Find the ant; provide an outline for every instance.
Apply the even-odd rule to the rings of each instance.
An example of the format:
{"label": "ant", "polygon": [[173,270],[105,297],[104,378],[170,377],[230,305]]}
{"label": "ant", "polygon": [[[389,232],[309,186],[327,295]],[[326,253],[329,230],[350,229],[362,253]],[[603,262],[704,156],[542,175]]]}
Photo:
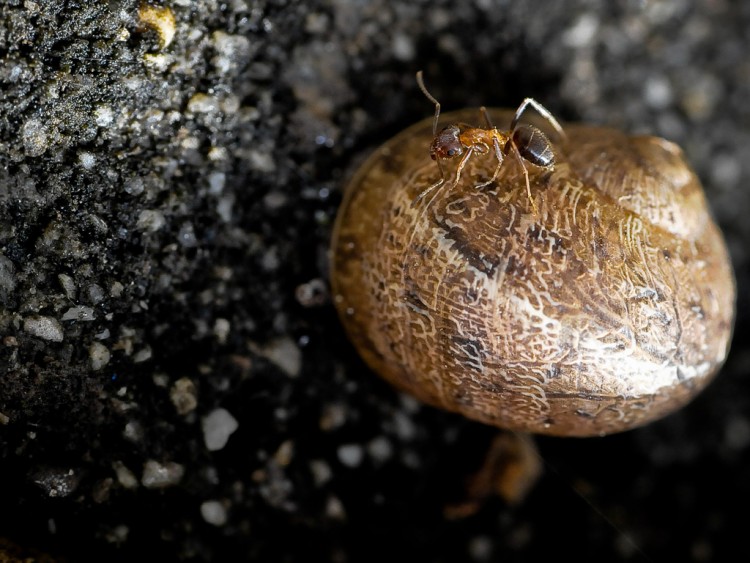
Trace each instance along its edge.
{"label": "ant", "polygon": [[491,179],[477,186],[481,188],[495,182],[506,156],[511,153],[523,169],[527,194],[536,211],[536,207],[532,198],[528,171],[523,160],[541,168],[553,169],[555,158],[551,143],[543,132],[534,126],[518,123],[523,113],[529,106],[535,109],[555,130],[562,140],[566,141],[566,136],[560,124],[546,108],[532,98],[526,98],[517,109],[507,132],[498,130],[492,123],[486,107],[482,106],[480,110],[486,127],[474,127],[464,124],[451,124],[437,132],[441,105],[427,90],[423,80],[423,74],[420,70],[416,76],[418,85],[426,97],[435,104],[435,113],[433,125],[433,140],[430,146],[430,157],[436,161],[441,175],[440,179],[417,196],[418,201],[445,182],[445,172],[441,161],[462,156],[457,169],[453,183],[456,185],[467,162],[474,153],[487,154],[493,149],[497,160],[497,166]]}

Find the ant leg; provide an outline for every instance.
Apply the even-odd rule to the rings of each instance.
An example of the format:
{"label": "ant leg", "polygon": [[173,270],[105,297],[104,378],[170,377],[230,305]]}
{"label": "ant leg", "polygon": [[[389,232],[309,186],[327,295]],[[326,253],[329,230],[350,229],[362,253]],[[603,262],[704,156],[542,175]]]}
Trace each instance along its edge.
{"label": "ant leg", "polygon": [[440,160],[436,160],[440,172],[441,178],[435,183],[431,185],[416,196],[412,203],[415,204],[422,199],[428,194],[434,190],[442,185],[445,181],[445,174]]}
{"label": "ant leg", "polygon": [[478,185],[476,187],[480,189],[489,185],[493,183],[496,179],[499,174],[501,168],[504,161],[504,157],[501,148],[497,139],[493,137],[493,145],[495,153],[497,160],[497,165],[494,172],[492,178],[488,181]]}
{"label": "ant leg", "polygon": [[412,203],[414,205],[424,198],[424,197],[443,184],[445,180],[441,178],[439,181],[433,184],[424,190],[419,194],[415,197]]}
{"label": "ant leg", "polygon": [[526,187],[527,195],[531,204],[533,210],[535,215],[537,213],[537,209],[531,193],[530,185],[530,181],[528,171],[518,150],[515,144],[511,143],[511,150],[522,170],[524,175]]}
{"label": "ant leg", "polygon": [[460,179],[462,171],[469,159],[473,153],[473,146],[466,151],[466,152],[459,164],[457,169],[456,174],[454,181],[454,186],[457,185]]}
{"label": "ant leg", "polygon": [[514,131],[519,120],[525,110],[530,106],[536,110],[555,130],[563,142],[567,142],[567,136],[559,122],[556,119],[549,110],[548,110],[541,104],[532,98],[526,98],[517,109],[510,126],[510,132]]}

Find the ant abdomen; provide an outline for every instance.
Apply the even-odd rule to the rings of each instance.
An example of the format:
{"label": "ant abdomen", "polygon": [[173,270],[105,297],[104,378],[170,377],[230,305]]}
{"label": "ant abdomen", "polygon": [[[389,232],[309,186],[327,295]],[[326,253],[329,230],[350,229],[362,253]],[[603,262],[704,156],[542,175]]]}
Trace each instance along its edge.
{"label": "ant abdomen", "polygon": [[551,143],[542,131],[530,125],[518,125],[512,133],[512,140],[521,156],[529,162],[537,166],[544,167],[554,166],[555,158]]}

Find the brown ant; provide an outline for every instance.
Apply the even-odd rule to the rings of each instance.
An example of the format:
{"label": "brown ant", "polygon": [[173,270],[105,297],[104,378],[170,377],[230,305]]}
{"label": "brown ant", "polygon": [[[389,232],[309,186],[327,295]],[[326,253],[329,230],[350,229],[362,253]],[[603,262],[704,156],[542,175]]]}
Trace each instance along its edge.
{"label": "brown ant", "polygon": [[543,132],[534,126],[518,123],[524,111],[531,105],[555,130],[562,140],[566,141],[566,136],[560,124],[546,108],[532,98],[526,98],[517,109],[507,132],[498,130],[493,124],[485,107],[480,108],[486,127],[474,127],[464,124],[450,124],[438,132],[438,124],[441,104],[429,93],[424,84],[422,71],[418,71],[416,76],[418,85],[427,98],[436,105],[433,126],[433,140],[430,146],[430,155],[437,163],[441,176],[440,180],[423,191],[416,199],[419,200],[445,182],[445,172],[442,164],[443,160],[461,156],[453,183],[456,185],[467,162],[474,153],[487,155],[492,149],[497,159],[497,166],[491,179],[477,186],[480,188],[493,183],[499,174],[506,155],[512,154],[521,166],[525,179],[527,193],[532,205],[536,210],[531,193],[529,175],[524,160],[542,168],[553,169],[555,158],[551,143]]}

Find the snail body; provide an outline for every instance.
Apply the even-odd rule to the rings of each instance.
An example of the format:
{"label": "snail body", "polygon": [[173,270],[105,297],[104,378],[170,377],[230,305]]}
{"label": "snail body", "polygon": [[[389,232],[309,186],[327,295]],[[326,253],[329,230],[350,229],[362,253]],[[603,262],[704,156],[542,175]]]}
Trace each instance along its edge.
{"label": "snail body", "polygon": [[[581,125],[566,125],[567,140],[555,146],[554,167],[507,159],[498,173],[493,154],[476,154],[466,163],[458,183],[449,181],[419,198],[439,177],[428,150],[434,121],[428,118],[389,140],[360,167],[348,186],[334,229],[331,258],[333,299],[352,342],[372,369],[389,381],[423,401],[502,428],[565,436],[605,435],[642,425],[680,408],[708,384],[726,358],[733,324],[735,292],[733,275],[724,241],[710,214],[699,182],[675,144],[655,137],[631,137],[615,130]],[[513,112],[489,110],[493,123],[509,124]],[[477,112],[463,109],[446,117],[452,122],[469,121]]]}

